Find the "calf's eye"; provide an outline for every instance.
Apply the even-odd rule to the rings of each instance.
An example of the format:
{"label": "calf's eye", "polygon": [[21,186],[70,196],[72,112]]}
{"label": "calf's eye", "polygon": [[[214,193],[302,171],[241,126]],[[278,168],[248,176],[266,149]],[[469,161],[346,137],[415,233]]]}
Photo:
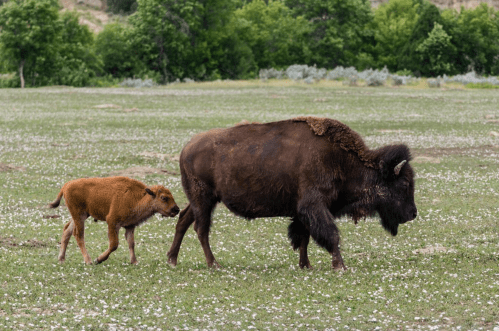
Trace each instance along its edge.
{"label": "calf's eye", "polygon": [[168,201],[168,197],[161,197],[162,200],[166,202]]}

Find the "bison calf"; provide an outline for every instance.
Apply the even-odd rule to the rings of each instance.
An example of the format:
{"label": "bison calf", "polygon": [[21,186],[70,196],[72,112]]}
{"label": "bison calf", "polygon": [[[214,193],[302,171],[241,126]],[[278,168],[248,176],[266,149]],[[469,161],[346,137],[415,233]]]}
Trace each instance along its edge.
{"label": "bison calf", "polygon": [[66,250],[70,238],[73,234],[82,253],[86,264],[92,264],[91,259],[85,247],[84,238],[84,222],[90,215],[96,220],[107,222],[108,226],[109,248],[96,259],[95,264],[101,263],[106,260],[112,252],[116,250],[119,244],[118,233],[121,227],[126,228],[125,237],[129,246],[131,263],[136,265],[137,261],[134,250],[134,228],[144,222],[156,213],[160,214],[164,217],[173,217],[178,214],[179,210],[170,191],[166,188],[160,185],[148,187],[139,181],[124,177],[110,177],[108,178],[87,178],[70,181],[64,185],[58,195],[56,200],[48,205],[52,208],[58,207],[63,196],[72,218],[64,227],[58,260],[64,262]]}

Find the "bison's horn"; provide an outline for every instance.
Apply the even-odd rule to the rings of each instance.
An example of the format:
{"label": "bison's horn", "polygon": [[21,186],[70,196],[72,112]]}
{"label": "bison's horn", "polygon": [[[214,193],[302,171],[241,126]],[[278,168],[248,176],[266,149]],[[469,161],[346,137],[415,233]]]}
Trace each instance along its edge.
{"label": "bison's horn", "polygon": [[402,168],[407,161],[408,160],[405,160],[401,161],[396,167],[395,165],[394,172],[397,177],[398,176]]}

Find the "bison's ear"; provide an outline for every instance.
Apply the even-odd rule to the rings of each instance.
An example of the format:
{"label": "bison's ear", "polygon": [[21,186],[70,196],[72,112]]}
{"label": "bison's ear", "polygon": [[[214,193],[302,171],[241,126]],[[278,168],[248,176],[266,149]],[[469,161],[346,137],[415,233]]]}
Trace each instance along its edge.
{"label": "bison's ear", "polygon": [[411,160],[410,150],[404,145],[394,145],[390,146],[386,146],[378,150],[380,151],[379,167],[382,177],[386,179],[395,179],[400,175],[401,171],[405,164]]}
{"label": "bison's ear", "polygon": [[145,189],[146,193],[147,193],[153,197],[157,196],[156,195],[153,191],[148,188]]}

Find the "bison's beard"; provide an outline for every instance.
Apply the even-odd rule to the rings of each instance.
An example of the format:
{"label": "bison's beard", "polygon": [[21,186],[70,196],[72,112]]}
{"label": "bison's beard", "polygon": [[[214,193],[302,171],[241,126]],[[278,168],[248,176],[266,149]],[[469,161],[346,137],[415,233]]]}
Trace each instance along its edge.
{"label": "bison's beard", "polygon": [[378,209],[378,213],[380,217],[382,227],[393,235],[391,236],[396,236],[398,232],[398,227],[401,222],[399,222],[399,218],[398,215],[394,214],[392,210],[390,208],[382,207]]}

